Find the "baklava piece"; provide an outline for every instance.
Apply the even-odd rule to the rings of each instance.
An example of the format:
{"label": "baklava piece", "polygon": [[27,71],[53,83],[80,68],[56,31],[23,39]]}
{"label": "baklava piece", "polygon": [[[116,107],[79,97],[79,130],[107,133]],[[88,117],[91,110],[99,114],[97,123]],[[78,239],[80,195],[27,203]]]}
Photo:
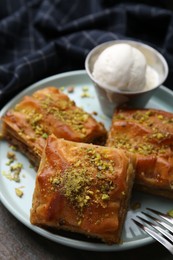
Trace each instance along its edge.
{"label": "baklava piece", "polygon": [[19,148],[19,150],[26,154],[29,159],[36,165],[38,166],[46,138],[52,133],[58,137],[77,142],[96,143],[100,144],[105,141],[107,134],[103,124],[99,123],[90,115],[75,105],[74,101],[71,101],[68,96],[63,93],[55,87],[48,87],[37,91],[30,96],[25,96],[14,108],[7,112],[5,116],[2,118],[3,122],[3,134],[6,139]]}
{"label": "baklava piece", "polygon": [[48,137],[37,174],[30,219],[31,223],[44,228],[49,227],[57,229],[61,229],[84,234],[90,237],[95,237],[100,239],[107,243],[119,243],[123,226],[127,211],[134,178],[134,174],[135,156],[134,156],[123,150],[90,144],[78,143],[56,138],[52,135]]}
{"label": "baklava piece", "polygon": [[137,161],[135,183],[134,187],[143,191],[173,199],[173,115],[172,113],[155,109],[142,109],[138,110],[120,109],[114,112],[111,128],[108,134],[107,146],[112,147],[120,148],[133,153],[137,156]]}

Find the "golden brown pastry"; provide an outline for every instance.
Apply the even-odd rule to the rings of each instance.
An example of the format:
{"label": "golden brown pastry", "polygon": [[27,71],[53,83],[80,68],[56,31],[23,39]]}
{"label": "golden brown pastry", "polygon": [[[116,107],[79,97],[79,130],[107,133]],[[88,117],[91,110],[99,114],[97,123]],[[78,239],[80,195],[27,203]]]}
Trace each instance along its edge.
{"label": "golden brown pastry", "polygon": [[39,164],[40,159],[46,138],[52,133],[58,137],[78,142],[99,143],[105,141],[106,135],[106,131],[103,125],[99,123],[90,115],[75,105],[74,101],[71,101],[68,96],[63,93],[55,87],[48,87],[37,91],[31,96],[25,96],[15,107],[8,112],[6,114],[2,119],[4,123],[3,130],[5,138],[18,147],[35,165]]}
{"label": "golden brown pastry", "polygon": [[33,196],[33,200],[30,219],[32,224],[43,227],[51,227],[57,229],[62,229],[85,234],[85,235],[98,238],[108,243],[119,243],[122,229],[126,215],[134,177],[134,173],[135,157],[132,155],[122,150],[89,144],[79,143],[58,139],[52,135],[47,138],[47,143],[44,150],[36,179],[35,190]]}
{"label": "golden brown pastry", "polygon": [[113,147],[120,148],[133,153],[137,155],[137,164],[135,182],[135,187],[140,190],[173,199],[173,114],[168,112],[155,109],[142,109],[138,110],[120,109],[114,112],[111,128],[108,135],[108,139],[106,145]]}

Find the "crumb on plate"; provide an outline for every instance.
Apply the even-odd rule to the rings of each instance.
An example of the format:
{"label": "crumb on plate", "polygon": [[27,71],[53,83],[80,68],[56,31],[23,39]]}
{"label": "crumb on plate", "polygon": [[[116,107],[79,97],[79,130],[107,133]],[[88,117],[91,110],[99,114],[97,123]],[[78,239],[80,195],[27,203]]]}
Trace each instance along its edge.
{"label": "crumb on plate", "polygon": [[22,188],[15,188],[15,192],[17,196],[21,198],[24,194],[24,192],[20,189]]}

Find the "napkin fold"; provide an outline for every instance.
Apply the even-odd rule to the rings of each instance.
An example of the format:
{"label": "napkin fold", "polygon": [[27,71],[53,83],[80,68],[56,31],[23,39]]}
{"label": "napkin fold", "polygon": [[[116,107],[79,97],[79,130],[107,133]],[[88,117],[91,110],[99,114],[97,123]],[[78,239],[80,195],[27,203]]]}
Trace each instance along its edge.
{"label": "napkin fold", "polygon": [[102,0],[89,0],[85,1],[77,0],[17,0],[13,1],[1,0],[0,3],[0,109],[12,97],[31,84],[49,76],[66,71],[84,69],[84,64],[85,58],[89,51],[97,45],[110,40],[124,39],[137,40],[147,44],[155,48],[164,56],[168,63],[169,67],[169,75],[164,85],[173,90],[173,14],[172,9],[168,8],[167,1],[124,1]]}

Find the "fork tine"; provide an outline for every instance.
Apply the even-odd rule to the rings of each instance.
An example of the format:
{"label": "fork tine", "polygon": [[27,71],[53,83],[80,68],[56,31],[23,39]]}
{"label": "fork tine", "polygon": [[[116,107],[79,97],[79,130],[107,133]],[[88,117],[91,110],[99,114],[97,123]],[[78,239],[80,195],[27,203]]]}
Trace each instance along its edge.
{"label": "fork tine", "polygon": [[173,254],[173,245],[166,239],[154,230],[149,228],[138,221],[134,219],[132,219],[137,226],[139,227],[152,237],[159,242],[166,248],[168,249],[171,254]]}
{"label": "fork tine", "polygon": [[157,215],[161,217],[170,223],[173,224],[173,217],[170,216],[166,214],[161,212],[154,209],[149,208],[145,208],[150,211],[151,211],[151,212],[156,214]]}
{"label": "fork tine", "polygon": [[173,227],[172,227],[166,223],[160,220],[159,219],[152,216],[144,212],[141,213],[143,214],[149,218],[153,220],[162,226],[169,230],[169,231],[173,233]]}
{"label": "fork tine", "polygon": [[139,216],[137,217],[142,220],[142,221],[147,223],[147,224],[151,226],[157,230],[163,235],[168,238],[172,243],[173,241],[173,236],[169,233],[167,232],[162,228],[154,223],[151,222]]}

